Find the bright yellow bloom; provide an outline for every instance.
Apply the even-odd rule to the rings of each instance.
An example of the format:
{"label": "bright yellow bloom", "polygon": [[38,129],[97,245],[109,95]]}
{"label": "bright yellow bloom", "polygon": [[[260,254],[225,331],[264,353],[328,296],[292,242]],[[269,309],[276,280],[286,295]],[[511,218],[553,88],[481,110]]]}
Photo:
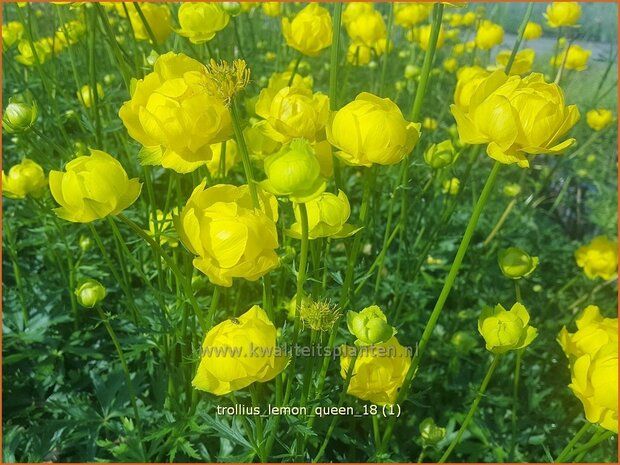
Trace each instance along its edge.
{"label": "bright yellow bloom", "polygon": [[99,150],[91,150],[90,155],[77,157],[66,164],[64,172],[56,171],[49,171],[49,184],[52,195],[56,201],[61,207],[54,210],[59,217],[71,222],[86,223],[112,215],[116,215],[133,204],[140,195],[141,185],[137,178],[129,179],[127,174],[120,162],[107,153]]}
{"label": "bright yellow bloom", "polygon": [[464,26],[470,26],[474,24],[476,20],[476,13],[472,11],[468,11],[463,15],[462,24]]}
{"label": "bright yellow bloom", "polygon": [[528,346],[537,336],[537,329],[529,325],[530,315],[524,306],[520,303],[515,303],[508,312],[500,303],[494,307],[484,307],[478,321],[478,331],[483,337],[486,343],[486,349],[495,354],[501,354],[513,350],[521,349]]}
{"label": "bright yellow bloom", "polygon": [[524,40],[535,40],[541,37],[543,33],[542,26],[538,23],[529,21],[526,26],[523,36]]}
{"label": "bright yellow bloom", "polygon": [[28,194],[36,197],[40,196],[47,184],[47,181],[42,167],[32,160],[25,158],[22,162],[10,168],[7,176],[2,170],[2,191],[7,197],[14,198],[25,198]]}
{"label": "bright yellow bloom", "polygon": [[397,337],[392,337],[388,342],[371,346],[366,346],[353,348],[344,346],[341,358],[341,376],[346,379],[347,373],[354,357],[352,351],[356,350],[360,351],[354,365],[351,379],[347,393],[360,399],[369,401],[378,405],[390,405],[395,402],[400,388],[404,381],[407,372],[411,364],[411,351],[398,343]]}
{"label": "bright yellow bloom", "polygon": [[207,168],[212,176],[216,176],[219,175],[221,156],[225,146],[225,151],[224,155],[225,161],[225,172],[222,174],[226,175],[232,167],[236,165],[240,159],[238,154],[237,143],[233,138],[224,142],[210,145],[213,155],[212,159],[206,163]]}
{"label": "bright yellow bloom", "polygon": [[262,9],[263,13],[267,16],[274,17],[280,16],[282,11],[282,6],[280,2],[260,2],[262,5]]}
{"label": "bright yellow bloom", "polygon": [[447,58],[443,63],[442,65],[445,71],[449,73],[453,73],[457,70],[458,66],[458,61],[454,58]]}
{"label": "bright yellow bloom", "polygon": [[442,191],[444,194],[448,194],[453,196],[458,194],[460,190],[460,181],[458,178],[454,177],[453,178],[445,180],[442,183]]}
{"label": "bright yellow bloom", "polygon": [[243,130],[244,138],[249,150],[250,156],[257,158],[263,158],[274,153],[280,149],[282,144],[269,136],[270,132],[274,132],[265,126],[269,126],[266,120],[261,120]]}
{"label": "bright yellow bloom", "polygon": [[547,20],[548,25],[553,28],[571,26],[575,26],[581,16],[581,8],[578,2],[553,2],[548,6],[544,15]]}
{"label": "bright yellow bloom", "polygon": [[[523,75],[531,72],[535,57],[535,50],[528,48],[520,51],[516,54],[510,70],[509,75]],[[503,50],[497,54],[496,59],[497,69],[505,70],[512,52],[509,50]]]}
{"label": "bright yellow bloom", "polygon": [[373,11],[373,7],[372,3],[364,2],[347,2],[346,6],[342,14],[342,21],[344,25],[350,23],[358,17],[364,14],[370,13]]}
{"label": "bright yellow bloom", "polygon": [[[425,52],[428,48],[430,42],[432,29],[431,25],[423,25],[414,30],[413,38],[420,46]],[[440,29],[436,46],[437,49],[442,48],[445,42],[445,32],[443,26]]]}
{"label": "bright yellow bloom", "polygon": [[43,40],[34,41],[34,51],[29,42],[25,40],[21,40],[18,44],[18,50],[19,54],[15,56],[15,60],[19,63],[28,66],[34,66],[37,62],[37,57],[40,64],[45,63],[50,58],[52,50],[47,42]]}
{"label": "bright yellow bloom", "polygon": [[63,25],[59,27],[55,35],[56,40],[64,45],[73,45],[79,42],[80,38],[84,35],[86,31],[86,27],[83,21],[79,20],[72,20]]}
{"label": "bright yellow bloom", "polygon": [[602,316],[599,307],[590,305],[585,308],[580,316],[576,320],[577,332],[573,333],[569,333],[566,327],[563,327],[558,336],[558,341],[567,356],[575,359],[587,354],[593,356],[603,347],[609,344],[617,344],[618,340],[618,318],[607,318]]}
{"label": "bright yellow bloom", "polygon": [[[311,240],[323,237],[341,238],[348,237],[356,233],[359,229],[347,223],[350,215],[350,205],[347,196],[343,191],[339,190],[338,195],[328,192],[324,192],[316,198],[306,203],[308,219],[309,238]],[[287,232],[293,237],[299,239],[301,236],[301,215],[298,207],[296,204],[294,211],[296,221]]]}
{"label": "bright yellow bloom", "polygon": [[529,167],[526,154],[560,154],[575,142],[573,138],[560,142],[561,138],[575,125],[579,118],[579,112],[576,105],[565,106],[564,93],[557,84],[547,84],[541,74],[533,73],[524,78],[514,76],[508,77],[503,71],[496,71],[480,82],[472,93],[467,110],[456,104],[450,106],[456,121],[461,142],[467,144],[487,144],[487,154],[492,158],[505,164],[517,163],[521,167]]}
{"label": "bright yellow bloom", "polygon": [[407,122],[396,104],[389,99],[383,99],[369,93],[363,92],[358,95],[354,101],[348,104],[331,116],[327,129],[327,135],[329,142],[340,150],[337,154],[342,160],[351,165],[364,166],[370,166],[374,163],[385,165],[395,164],[399,162],[409,154],[417,143],[420,136],[420,124]]}
{"label": "bright yellow bloom", "polygon": [[[139,3],[141,10],[157,42],[161,44],[166,40],[173,30],[170,11],[166,3],[152,3]],[[134,37],[138,40],[150,41],[150,37],[141,18],[136,9],[132,4],[127,4],[131,24],[134,33]]]}
{"label": "bright yellow bloom", "polygon": [[570,70],[582,71],[587,69],[588,61],[592,51],[584,49],[578,45],[572,43],[568,49],[563,51],[556,56],[551,58],[550,63],[551,64],[557,67],[561,66],[564,62],[565,69]]}
{"label": "bright yellow bloom", "polygon": [[328,10],[320,6],[316,3],[311,3],[301,10],[290,22],[288,18],[282,18],[282,31],[287,44],[294,49],[308,56],[318,56],[322,50],[331,45],[332,41],[332,21]]}
{"label": "bright yellow bloom", "polygon": [[438,125],[438,121],[434,118],[429,117],[425,117],[422,123],[422,127],[430,131],[437,129]]}
{"label": "bright yellow bloom", "polygon": [[353,42],[360,43],[365,45],[371,47],[380,39],[385,39],[387,34],[386,30],[386,26],[380,11],[372,10],[359,15],[345,25],[347,33]]}
{"label": "bright yellow bloom", "polygon": [[467,112],[469,108],[469,104],[472,96],[475,91],[478,90],[480,83],[486,79],[491,74],[486,70],[477,66],[473,66],[471,67],[463,67],[458,70],[457,75],[457,83],[454,95],[454,99],[455,105]]}
{"label": "bright yellow bloom", "polygon": [[149,217],[149,228],[148,233],[157,239],[160,245],[163,245],[167,243],[173,248],[178,246],[178,240],[173,233],[174,233],[174,222],[173,217],[178,215],[176,206],[172,211],[166,214],[158,208],[153,216],[152,212]]}
{"label": "bright yellow bloom", "polygon": [[230,318],[213,327],[207,334],[202,345],[202,357],[192,384],[197,389],[221,396],[244,388],[256,382],[267,382],[279,374],[287,365],[288,359],[277,352],[276,343],[277,330],[262,308],[256,305],[237,318]]}
{"label": "bright yellow bloom", "polygon": [[498,257],[498,263],[503,274],[510,279],[518,279],[531,275],[538,265],[539,261],[538,257],[531,256],[520,248],[514,247],[508,247],[508,248],[500,250]]}
{"label": "bright yellow bloom", "polygon": [[120,117],[128,131],[130,136],[146,147],[141,153],[142,164],[161,165],[181,173],[191,172],[212,159],[213,155],[210,145],[229,139],[232,134],[231,117],[228,109],[220,97],[211,95],[205,66],[195,60],[184,55],[170,52],[160,56],[155,63],[154,71],[137,82],[131,100],[124,103],[119,112]]}
{"label": "bright yellow bloom", "polygon": [[610,110],[606,109],[599,108],[588,111],[586,115],[586,120],[589,127],[595,131],[599,131],[604,129],[608,127],[613,123],[615,119],[613,114]]}
{"label": "bright yellow bloom", "polygon": [[394,15],[395,13],[394,20],[396,24],[404,28],[409,29],[418,24],[426,20],[430,14],[432,9],[432,4],[428,3],[396,3],[394,7],[395,8]]}
{"label": "bright yellow bloom", "polygon": [[370,345],[388,342],[394,336],[396,332],[395,328],[388,324],[386,316],[378,306],[374,305],[362,309],[360,312],[348,311],[346,317],[348,331],[358,339],[354,343],[359,346]]}
{"label": "bright yellow bloom", "polygon": [[178,17],[181,28],[175,32],[187,38],[194,44],[200,44],[211,40],[215,37],[216,33],[222,30],[228,25],[230,17],[220,4],[214,3],[183,3],[180,7],[178,13]]}
{"label": "bright yellow bloom", "polygon": [[370,63],[372,56],[372,48],[367,46],[363,44],[355,43],[351,43],[348,48],[347,53],[347,62],[354,66],[364,66]]}
{"label": "bright yellow bloom", "polygon": [[485,19],[480,25],[476,33],[475,41],[477,47],[483,50],[489,50],[502,43],[504,35],[504,31],[501,26]]}
{"label": "bright yellow bloom", "polygon": [[617,273],[618,259],[617,246],[617,242],[609,240],[604,236],[596,236],[589,244],[579,247],[575,253],[575,258],[578,266],[582,268],[587,277],[591,279],[595,279],[599,277],[605,280],[612,279]]}
{"label": "bright yellow bloom", "polygon": [[[78,100],[87,108],[91,108],[95,101],[94,94],[90,85],[83,85],[77,93]],[[103,88],[98,82],[96,86],[98,100],[100,103],[105,94]]]}
{"label": "bright yellow bloom", "polygon": [[449,23],[450,27],[456,28],[461,26],[462,24],[463,17],[461,14],[455,13],[451,15],[450,15],[444,19]]}
{"label": "bright yellow bloom", "polygon": [[9,23],[2,25],[2,36],[3,46],[7,48],[11,47],[20,40],[22,36],[24,31],[24,27],[22,23],[17,21],[10,21]]}
{"label": "bright yellow bloom", "polygon": [[303,76],[298,73],[293,75],[291,71],[285,71],[280,73],[273,73],[269,79],[267,88],[273,91],[274,96],[279,91],[285,87],[288,87],[292,75],[293,79],[289,87],[302,87],[311,90],[313,89],[313,80],[312,76]]}
{"label": "bright yellow bloom", "polygon": [[437,169],[444,168],[451,165],[458,157],[451,140],[447,139],[437,144],[433,144],[424,152],[424,158],[426,163],[433,168]]}
{"label": "bright yellow bloom", "polygon": [[274,196],[259,189],[260,211],[253,208],[248,186],[218,185],[205,189],[206,182],[202,182],[194,190],[182,211],[177,228],[182,242],[196,257],[193,261],[193,265],[207,276],[213,284],[230,287],[234,278],[243,278],[251,281],[255,281],[279,265],[279,260],[275,250],[278,246],[277,232],[275,223],[278,217],[278,204]]}

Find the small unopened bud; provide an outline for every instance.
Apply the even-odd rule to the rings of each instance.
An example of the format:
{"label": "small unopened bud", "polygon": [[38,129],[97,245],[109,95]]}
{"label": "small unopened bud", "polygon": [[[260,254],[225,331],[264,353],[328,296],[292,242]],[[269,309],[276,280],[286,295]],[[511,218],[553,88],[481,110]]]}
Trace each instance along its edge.
{"label": "small unopened bud", "polygon": [[14,99],[10,99],[9,103],[5,109],[2,120],[2,124],[5,130],[9,133],[15,133],[24,132],[30,129],[36,120],[38,114],[38,110],[36,104],[29,104],[24,102],[20,102]]}
{"label": "small unopened bud", "polygon": [[92,279],[86,279],[75,291],[78,303],[84,307],[91,308],[95,307],[98,304],[105,298],[107,293],[105,288],[99,281]]}

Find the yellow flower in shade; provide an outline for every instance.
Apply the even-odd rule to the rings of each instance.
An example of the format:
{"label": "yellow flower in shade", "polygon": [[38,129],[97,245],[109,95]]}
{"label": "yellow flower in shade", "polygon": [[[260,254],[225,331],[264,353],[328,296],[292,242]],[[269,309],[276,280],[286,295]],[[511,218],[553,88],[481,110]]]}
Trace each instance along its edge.
{"label": "yellow flower in shade", "polygon": [[[94,94],[92,89],[90,85],[83,85],[77,93],[77,97],[81,104],[87,108],[91,108],[95,101]],[[103,98],[105,94],[103,88],[100,83],[96,83],[96,90],[99,103]]]}
{"label": "yellow flower in shade", "polygon": [[126,172],[120,162],[107,153],[99,150],[91,150],[90,155],[77,157],[66,164],[64,172],[56,171],[49,171],[49,184],[52,195],[56,201],[61,207],[54,210],[59,217],[71,222],[86,223],[112,215],[116,215],[133,204],[140,195],[141,185],[137,178],[129,179]]}
{"label": "yellow flower in shade", "polygon": [[373,7],[372,3],[364,2],[347,2],[346,6],[342,14],[342,21],[344,25],[350,23],[358,17],[364,14],[370,13],[373,11]]}
{"label": "yellow flower in shade", "polygon": [[180,29],[176,31],[180,36],[187,37],[193,44],[199,44],[210,41],[215,37],[216,33],[222,30],[228,25],[230,17],[220,4],[216,3],[183,3],[180,7],[178,13],[178,18],[180,25]]}
{"label": "yellow flower in shade", "polygon": [[202,182],[194,190],[182,211],[177,226],[181,240],[186,247],[196,256],[193,261],[193,265],[207,276],[213,284],[230,287],[234,278],[243,278],[251,281],[255,281],[279,265],[279,260],[275,250],[278,246],[277,232],[275,223],[278,217],[278,204],[274,196],[259,189],[260,210],[254,209],[248,186],[237,186],[221,184],[205,189],[206,183]]}
{"label": "yellow flower in shade", "polygon": [[25,198],[28,194],[36,197],[40,196],[47,184],[47,181],[42,167],[32,160],[25,158],[22,162],[10,168],[7,176],[2,170],[2,191],[5,196],[12,198]]}
{"label": "yellow flower in shade", "polygon": [[316,3],[311,3],[301,10],[290,22],[288,18],[282,18],[282,31],[287,44],[292,48],[308,56],[318,56],[321,51],[332,44],[332,21],[328,10],[320,6]]}
{"label": "yellow flower in shade", "polygon": [[38,60],[40,64],[44,63],[50,58],[52,51],[48,43],[41,40],[34,42],[34,51],[29,41],[21,40],[18,44],[18,50],[19,54],[15,56],[15,60],[19,63],[28,66],[34,66]]}
{"label": "yellow flower in shade", "polygon": [[464,110],[457,104],[450,106],[456,121],[461,142],[467,144],[487,144],[487,154],[492,158],[504,164],[517,163],[521,168],[530,166],[525,155],[550,154],[560,154],[574,143],[575,139],[560,140],[575,125],[579,118],[579,112],[576,105],[566,106],[563,92],[557,84],[547,84],[541,74],[533,73],[524,78],[517,76],[508,77],[503,71],[496,71],[478,83],[478,87],[472,92],[468,109]]}
{"label": "yellow flower in shade", "polygon": [[458,66],[458,61],[454,58],[449,58],[445,60],[444,61],[442,65],[445,71],[449,73],[453,73],[457,70]]}
{"label": "yellow flower in shade", "polygon": [[501,304],[491,307],[484,308],[478,321],[478,330],[486,342],[486,349],[495,354],[502,354],[509,351],[521,349],[528,346],[537,336],[537,329],[529,325],[530,315],[524,306],[520,303],[515,303],[508,312]]}
{"label": "yellow flower in shade", "polygon": [[277,153],[265,158],[264,169],[267,179],[261,182],[261,187],[277,196],[287,196],[296,203],[304,203],[316,198],[326,189],[326,180],[320,175],[321,167],[313,147],[309,142],[303,139],[296,139],[284,147]]}
{"label": "yellow flower in shade", "polygon": [[260,2],[262,5],[262,9],[263,13],[267,16],[274,17],[280,16],[282,11],[282,6],[280,2]]}
{"label": "yellow flower in shade", "polygon": [[458,70],[457,75],[457,83],[454,96],[454,101],[456,105],[465,111],[469,110],[469,105],[472,95],[479,87],[480,83],[486,79],[490,74],[490,72],[478,66],[474,66],[470,67],[463,67]]}
{"label": "yellow flower in shade", "polygon": [[565,50],[556,56],[551,58],[550,63],[558,68],[564,63],[565,69],[569,70],[582,71],[587,69],[588,61],[592,51],[584,49],[578,45],[572,44]]}
{"label": "yellow flower in shade", "polygon": [[460,190],[460,181],[458,178],[454,177],[453,178],[445,180],[442,183],[442,191],[444,194],[448,194],[453,196],[458,194]]}
{"label": "yellow flower in shade", "polygon": [[434,169],[440,169],[451,165],[458,157],[451,140],[447,139],[437,144],[433,144],[425,151],[424,156],[425,162]]}
{"label": "yellow flower in shade", "polygon": [[145,147],[140,154],[142,164],[161,165],[181,173],[191,172],[211,160],[213,156],[211,145],[229,139],[232,134],[230,113],[222,99],[209,93],[209,82],[205,66],[197,61],[182,54],[167,53],[158,57],[154,66],[154,70],[136,83],[131,99],[123,104],[119,112],[120,117],[131,136]]}
{"label": "yellow flower in shade", "polygon": [[367,46],[363,44],[355,43],[351,43],[347,50],[347,62],[354,66],[364,66],[370,63],[372,56],[372,48]]}
{"label": "yellow flower in shade", "polygon": [[385,22],[380,12],[373,9],[357,16],[347,23],[345,23],[345,26],[347,33],[353,42],[363,44],[371,48],[375,43],[381,39],[385,39],[387,34]]}
{"label": "yellow flower in shade", "polygon": [[310,141],[314,141],[318,132],[324,128],[329,115],[329,100],[327,96],[319,92],[315,93],[305,87],[284,87],[274,95],[269,89],[262,89],[256,104],[256,113],[267,120],[271,129],[269,136],[278,141],[285,143],[297,138],[304,138]]}
{"label": "yellow flower in shade", "polygon": [[3,46],[7,48],[11,47],[20,40],[22,36],[24,31],[24,27],[22,23],[17,21],[10,21],[9,23],[2,25],[2,36]]}
{"label": "yellow flower in shade", "polygon": [[432,4],[428,3],[395,3],[394,20],[396,24],[404,28],[408,29],[426,20],[430,15],[432,8]]}
{"label": "yellow flower in shade", "polygon": [[526,26],[523,36],[524,40],[535,40],[541,37],[543,33],[542,26],[538,23],[529,21]]}
{"label": "yellow flower in shade", "polygon": [[257,158],[263,158],[274,153],[280,149],[282,144],[269,136],[270,132],[274,132],[267,127],[268,125],[267,121],[262,120],[244,129],[244,138],[251,156]]}
{"label": "yellow flower in shade", "polygon": [[547,20],[548,25],[553,28],[565,27],[575,26],[581,16],[581,8],[578,2],[554,2],[547,6],[544,16]]}
{"label": "yellow flower in shade", "polygon": [[207,334],[202,345],[202,357],[192,384],[197,389],[221,396],[244,388],[256,382],[265,382],[269,381],[279,374],[286,366],[288,362],[288,358],[280,354],[276,346],[277,330],[262,308],[255,305],[242,315],[237,318],[230,318],[213,327]]}
{"label": "yellow flower in shade", "polygon": [[[432,29],[431,25],[422,25],[413,31],[412,39],[417,42],[425,52],[428,48],[430,42]],[[440,29],[436,46],[437,49],[442,48],[445,42],[445,33],[442,25]]]}
{"label": "yellow flower in shade", "polygon": [[586,417],[590,421],[616,433],[618,432],[618,318],[603,318],[598,307],[590,305],[583,312],[576,322],[578,330],[574,333],[569,333],[564,326],[558,337],[558,341],[568,358],[571,375],[571,381],[570,388],[583,405]]}
{"label": "yellow flower in shade", "polygon": [[511,279],[518,279],[531,275],[538,265],[539,261],[538,257],[531,256],[520,248],[514,247],[508,247],[508,248],[501,250],[498,255],[498,262],[503,275]]}
{"label": "yellow flower in shade", "polygon": [[[156,41],[160,44],[164,42],[173,31],[170,11],[166,3],[138,3]],[[134,37],[138,40],[151,41],[150,36],[141,17],[133,5],[128,4],[129,17],[134,34]]]}
{"label": "yellow flower in shade", "polygon": [[595,279],[599,277],[605,280],[612,279],[617,273],[618,259],[617,246],[617,242],[609,240],[604,236],[596,236],[589,244],[579,247],[575,253],[575,258],[578,266],[582,268],[587,277],[591,279]]}
{"label": "yellow flower in shade", "polygon": [[501,26],[485,19],[480,25],[476,33],[475,41],[477,47],[483,50],[489,50],[502,43],[504,35],[504,31]]}
{"label": "yellow flower in shade", "polygon": [[463,17],[461,14],[455,13],[451,15],[448,15],[450,16],[444,18],[449,24],[451,27],[456,28],[460,27],[462,24]]}
{"label": "yellow flower in shade", "polygon": [[341,375],[345,380],[350,366],[354,358],[355,350],[360,351],[353,367],[352,376],[347,390],[348,394],[363,400],[366,400],[378,405],[390,405],[395,402],[400,388],[404,381],[407,372],[411,364],[411,350],[400,345],[395,336],[386,342],[372,346],[354,347],[343,346],[341,358]]}
{"label": "yellow flower in shade", "polygon": [[474,24],[476,20],[476,13],[472,11],[468,11],[463,15],[462,24],[464,26],[470,26]]}
{"label": "yellow flower in shade", "polygon": [[73,45],[79,42],[80,38],[84,35],[86,31],[86,27],[83,21],[77,20],[73,20],[59,27],[55,35],[55,40],[64,45]]}
{"label": "yellow flower in shade", "polygon": [[346,317],[348,331],[358,339],[354,343],[359,346],[370,345],[388,342],[396,333],[395,328],[388,324],[386,316],[378,306],[373,305],[364,309],[359,312],[352,311],[348,311]]}
{"label": "yellow flower in shade", "polygon": [[157,209],[154,216],[151,212],[149,219],[149,228],[148,233],[157,239],[160,245],[168,244],[173,248],[178,246],[178,238],[175,236],[173,215],[177,216],[178,214],[176,206],[172,211],[166,214],[162,210]]}
{"label": "yellow flower in shade", "polygon": [[599,131],[604,129],[608,127],[613,123],[615,119],[613,114],[610,110],[604,109],[594,109],[587,112],[586,116],[586,120],[589,127],[595,131]]}
{"label": "yellow flower in shade", "polygon": [[232,167],[236,165],[240,159],[238,154],[237,145],[234,139],[229,140],[224,142],[211,145],[211,149],[214,157],[206,164],[209,171],[212,176],[217,176],[220,171],[221,156],[224,154],[224,162],[225,164],[224,169],[226,171],[222,174],[226,175]]}
{"label": "yellow flower in shade", "polygon": [[[510,70],[509,75],[523,75],[531,72],[535,57],[535,50],[527,48],[520,51],[516,54]],[[512,52],[509,50],[503,50],[497,54],[496,59],[497,69],[503,70],[506,68]]]}
{"label": "yellow flower in shade", "polygon": [[[341,238],[348,237],[356,233],[359,229],[347,223],[350,215],[350,205],[347,196],[343,191],[339,190],[338,195],[328,192],[324,192],[316,198],[306,203],[308,218],[309,239],[315,239],[323,237]],[[293,237],[298,239],[301,238],[301,215],[298,207],[296,204],[294,211],[296,221],[287,232]]]}
{"label": "yellow flower in shade", "polygon": [[410,153],[419,140],[420,134],[420,123],[411,123],[406,121],[397,105],[389,99],[383,99],[369,93],[363,92],[358,95],[354,101],[348,104],[331,116],[327,129],[327,135],[329,143],[341,150],[335,154],[349,165],[364,166],[370,166],[374,163],[385,165],[397,164]]}
{"label": "yellow flower in shade", "polygon": [[438,125],[438,121],[434,118],[429,117],[425,117],[422,123],[422,127],[430,131],[437,129]]}

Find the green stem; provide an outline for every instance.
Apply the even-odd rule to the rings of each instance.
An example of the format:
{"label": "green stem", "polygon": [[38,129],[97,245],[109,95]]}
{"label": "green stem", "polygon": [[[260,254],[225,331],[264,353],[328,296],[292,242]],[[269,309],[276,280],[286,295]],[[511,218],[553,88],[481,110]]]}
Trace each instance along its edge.
{"label": "green stem", "polygon": [[247,147],[240,124],[240,120],[238,110],[234,100],[230,108],[233,128],[239,152],[240,152],[243,166],[246,178],[253,204],[256,209],[260,208],[259,198],[258,197],[255,180],[253,174],[252,165]]}
{"label": "green stem", "polygon": [[220,294],[220,287],[215,284],[214,288],[211,301],[209,310],[207,314],[206,321],[207,328],[211,328],[213,324],[214,319],[218,306]]}
{"label": "green stem", "polygon": [[385,89],[385,84],[387,72],[388,64],[388,59],[390,50],[391,42],[391,34],[393,26],[394,18],[394,3],[389,3],[388,8],[389,8],[387,28],[385,51],[382,61],[382,67],[380,81],[378,91],[378,96],[383,96]]}
{"label": "green stem", "polygon": [[574,447],[580,440],[588,431],[592,425],[590,422],[586,421],[569,442],[566,446],[560,453],[554,461],[556,463],[563,463],[567,459]]}
{"label": "green stem", "polygon": [[597,445],[603,442],[616,435],[613,431],[603,431],[595,435],[585,444],[575,449],[568,455],[567,459],[576,456],[583,454],[591,449]]}
{"label": "green stem", "polygon": [[[338,60],[339,55],[341,32],[342,2],[335,2],[334,7],[332,23],[332,43],[330,51],[330,64],[329,87],[329,103],[331,111],[337,111],[339,107],[337,99],[338,93],[338,71],[339,65]],[[332,154],[336,189],[340,189],[342,185],[340,162],[337,156]]]}
{"label": "green stem", "polygon": [[477,410],[479,403],[483,397],[489,383],[501,357],[499,354],[494,356],[493,360],[482,382],[476,397],[470,408],[468,413],[459,430],[440,459],[438,463],[445,463],[453,449],[457,446],[462,436],[467,429]]}
{"label": "green stem", "polygon": [[530,18],[533,9],[534,3],[530,2],[528,6],[522,22],[519,28],[518,32],[517,39],[513,48],[510,56],[505,68],[505,73],[509,74],[515,59],[518,51],[523,40],[524,33]]}
{"label": "green stem", "polygon": [[507,219],[512,210],[516,204],[517,199],[513,198],[508,204],[498,221],[492,230],[484,241],[482,245],[485,247],[490,243],[497,234]]}
{"label": "green stem", "polygon": [[289,87],[293,84],[295,76],[296,76],[300,63],[303,57],[303,55],[300,51],[294,65],[294,66],[292,70],[291,75],[287,84],[288,88]]}
{"label": "green stem", "polygon": [[96,27],[97,18],[95,13],[91,8],[89,12],[85,7],[85,12],[90,22],[88,41],[88,64],[90,95],[91,110],[95,120],[95,139],[98,147],[103,147],[103,136],[101,119],[99,107],[99,96],[97,88],[96,67],[96,37],[97,25]]}
{"label": "green stem", "polygon": [[142,10],[138,3],[134,1],[133,4],[148,35],[153,47],[157,54],[161,54],[161,49],[153,32]]}
{"label": "green stem", "polygon": [[[518,394],[519,390],[520,374],[523,352],[523,350],[516,350],[515,367],[513,385],[513,393],[511,419],[511,424],[512,428],[511,435],[511,443],[509,455],[509,461],[513,460],[516,447],[517,425]],[[520,297],[518,297],[518,301],[520,301]]]}

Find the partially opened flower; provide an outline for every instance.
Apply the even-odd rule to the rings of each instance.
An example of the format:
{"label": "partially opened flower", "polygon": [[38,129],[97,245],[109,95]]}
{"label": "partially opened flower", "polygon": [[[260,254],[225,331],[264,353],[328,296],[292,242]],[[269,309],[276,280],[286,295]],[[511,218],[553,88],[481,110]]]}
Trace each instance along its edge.
{"label": "partially opened flower", "polygon": [[538,257],[531,256],[520,248],[514,247],[508,247],[508,248],[501,250],[498,255],[498,262],[503,275],[512,279],[518,279],[529,276],[535,270],[538,265],[539,261]]}
{"label": "partially opened flower", "polygon": [[24,31],[24,27],[22,23],[18,21],[11,21],[6,24],[2,24],[2,38],[3,46],[8,48],[12,46],[20,40],[22,36]]}
{"label": "partially opened flower", "polygon": [[359,312],[351,311],[347,312],[346,320],[349,332],[357,338],[356,345],[370,345],[388,342],[396,333],[396,330],[388,323],[387,318],[380,308],[376,304],[363,309]]}
{"label": "partially opened flower", "polygon": [[432,8],[432,4],[428,3],[395,3],[394,20],[396,24],[404,28],[409,29],[418,24],[426,20],[430,15]]}
{"label": "partially opened flower", "polygon": [[222,30],[228,25],[230,17],[221,4],[211,2],[209,3],[184,3],[179,7],[178,17],[181,28],[176,31],[178,34],[188,38],[193,44],[199,44],[210,41],[215,37],[216,33]]}
{"label": "partially opened flower", "polygon": [[586,121],[589,127],[596,131],[602,130],[608,127],[613,123],[615,119],[613,113],[607,109],[600,108],[588,111],[586,115]]}
{"label": "partially opened flower", "polygon": [[24,198],[29,195],[36,197],[40,196],[47,185],[47,181],[42,166],[31,160],[26,158],[20,163],[15,165],[10,168],[7,175],[2,170],[2,191],[5,196],[12,198]]}
{"label": "partially opened flower", "polygon": [[[338,195],[328,192],[324,192],[319,196],[312,200],[306,203],[308,221],[309,239],[315,239],[323,237],[341,238],[348,237],[356,233],[359,229],[347,223],[350,215],[350,207],[348,199],[344,192],[339,190]],[[287,232],[292,236],[296,238],[301,238],[301,218],[299,208],[296,204],[294,211],[296,221]]]}
{"label": "partially opened flower", "polygon": [[567,49],[561,52],[556,56],[551,58],[550,63],[559,68],[563,63],[566,70],[582,71],[587,69],[588,61],[592,51],[584,49],[580,46],[576,44],[571,44]]}
{"label": "partially opened flower", "polygon": [[354,43],[359,43],[371,47],[379,40],[385,38],[387,34],[385,23],[381,14],[379,11],[372,9],[356,16],[349,22],[345,23],[345,27],[348,35]]}
{"label": "partially opened flower", "polygon": [[[95,93],[92,89],[90,85],[83,85],[77,93],[78,100],[87,108],[91,108],[95,102]],[[99,103],[103,98],[105,94],[102,85],[98,83],[96,85],[96,96]]]}
{"label": "partially opened flower", "polygon": [[547,8],[544,16],[547,20],[548,25],[553,28],[566,27],[571,27],[576,25],[581,16],[581,8],[578,2],[552,2]]}
{"label": "partially opened flower", "polygon": [[332,23],[329,11],[315,3],[311,3],[301,10],[291,21],[287,18],[282,18],[282,29],[287,45],[296,50],[308,56],[318,56],[321,51],[331,45],[332,41]]}
{"label": "partially opened flower", "polygon": [[499,304],[494,307],[485,307],[480,316],[478,322],[478,331],[483,337],[486,343],[486,349],[495,354],[502,354],[509,351],[523,348],[529,345],[537,336],[537,329],[529,325],[530,315],[524,306],[520,303],[515,303],[510,310],[506,310],[503,306]]}

